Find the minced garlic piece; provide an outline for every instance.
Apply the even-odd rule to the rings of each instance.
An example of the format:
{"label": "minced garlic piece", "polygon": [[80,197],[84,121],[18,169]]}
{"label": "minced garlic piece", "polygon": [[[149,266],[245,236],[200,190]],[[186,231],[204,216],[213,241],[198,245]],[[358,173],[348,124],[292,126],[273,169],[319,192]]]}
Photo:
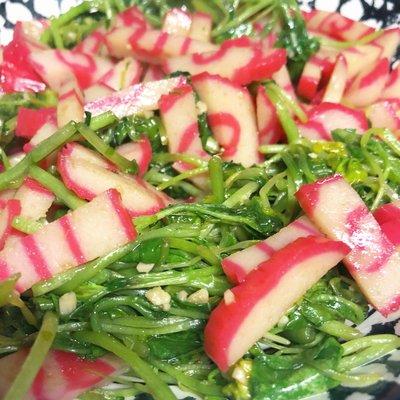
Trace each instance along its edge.
{"label": "minced garlic piece", "polygon": [[187,300],[191,303],[196,304],[204,304],[208,303],[209,299],[209,294],[207,290],[205,289],[201,289],[193,293],[189,296]]}
{"label": "minced garlic piece", "polygon": [[146,292],[145,296],[149,301],[151,303],[161,308],[165,311],[169,310],[171,305],[170,304],[171,298],[170,294],[158,286],[151,289]]}
{"label": "minced garlic piece", "polygon": [[188,293],[184,290],[182,290],[177,293],[177,298],[181,301],[186,301],[188,297]]}
{"label": "minced garlic piece", "polygon": [[235,300],[235,296],[233,292],[229,289],[224,292],[224,300],[226,305],[228,305],[234,302]]}
{"label": "minced garlic piece", "polygon": [[146,273],[150,272],[153,268],[155,264],[148,264],[141,262],[139,262],[136,268],[139,273]]}
{"label": "minced garlic piece", "polygon": [[59,310],[61,315],[68,315],[70,314],[76,309],[77,305],[77,300],[75,292],[69,292],[62,295],[59,299]]}
{"label": "minced garlic piece", "polygon": [[247,376],[246,372],[241,366],[237,365],[234,369],[232,373],[232,378],[239,382],[239,383],[246,384],[248,379],[247,380]]}

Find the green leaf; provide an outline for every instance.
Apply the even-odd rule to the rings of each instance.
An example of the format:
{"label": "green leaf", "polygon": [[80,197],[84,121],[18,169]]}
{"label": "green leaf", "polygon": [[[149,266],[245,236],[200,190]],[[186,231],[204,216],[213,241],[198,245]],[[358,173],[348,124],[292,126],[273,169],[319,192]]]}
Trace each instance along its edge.
{"label": "green leaf", "polygon": [[157,336],[149,338],[147,342],[152,356],[161,359],[166,360],[175,359],[194,350],[202,347],[202,341],[199,332],[196,330],[186,330],[188,331],[179,332],[167,335]]}
{"label": "green leaf", "polygon": [[268,356],[258,357],[254,360],[249,384],[251,396],[253,400],[297,400],[315,394],[321,393],[339,384],[333,379],[326,377],[316,370],[305,366],[299,367],[296,361],[288,356]]}
{"label": "green leaf", "polygon": [[278,2],[276,11],[280,19],[282,25],[282,29],[278,38],[277,46],[285,48],[288,53],[288,67],[291,77],[295,82],[299,78],[303,70],[305,64],[310,57],[319,50],[320,44],[317,38],[312,38],[308,33],[307,29],[296,0],[283,0]]}

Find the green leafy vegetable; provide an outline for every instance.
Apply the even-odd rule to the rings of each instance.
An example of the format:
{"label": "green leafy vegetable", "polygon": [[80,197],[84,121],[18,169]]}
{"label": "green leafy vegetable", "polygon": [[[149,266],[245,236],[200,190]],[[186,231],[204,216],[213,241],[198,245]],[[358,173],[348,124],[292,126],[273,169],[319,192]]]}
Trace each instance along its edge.
{"label": "green leafy vegetable", "polygon": [[46,44],[58,48],[71,48],[84,39],[89,34],[99,26],[108,26],[113,16],[118,12],[123,11],[128,4],[118,1],[112,2],[105,0],[87,0],[70,9],[65,13],[58,17],[51,20],[50,26],[42,35],[41,40]]}
{"label": "green leafy vegetable", "polygon": [[199,332],[195,330],[189,330],[159,337],[153,337],[149,339],[147,343],[149,347],[150,353],[152,356],[163,360],[175,359],[190,352],[202,347],[202,341]]}
{"label": "green leafy vegetable", "polygon": [[304,20],[296,0],[286,0],[284,1],[279,1],[276,11],[282,24],[282,29],[279,34],[277,46],[286,48],[288,55],[288,68],[292,79],[296,81],[300,76],[305,64],[310,57],[311,56],[318,51],[320,45],[318,39],[310,37],[307,31]]}
{"label": "green leafy vegetable", "polygon": [[287,399],[298,399],[323,392],[339,384],[334,380],[325,376],[313,368],[299,364],[295,358],[291,356],[275,356],[261,356],[256,358],[252,366],[252,371],[249,386],[252,399],[280,400]]}

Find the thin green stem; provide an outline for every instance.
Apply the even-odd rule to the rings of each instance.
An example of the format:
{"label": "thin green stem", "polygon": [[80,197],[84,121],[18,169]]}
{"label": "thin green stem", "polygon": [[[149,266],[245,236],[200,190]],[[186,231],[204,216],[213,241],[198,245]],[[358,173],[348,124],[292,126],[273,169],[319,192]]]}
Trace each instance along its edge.
{"label": "thin green stem", "polygon": [[[137,326],[137,322],[129,316],[124,318],[109,319],[99,320],[99,324],[102,331],[117,335],[140,336],[148,336],[161,335],[175,333],[184,331],[196,328],[202,325],[202,321],[179,317],[170,318],[170,320],[180,318],[181,322],[172,322],[167,325],[149,327],[141,326]],[[142,321],[147,319],[143,317]],[[139,317],[131,317],[134,318],[141,318]]]}
{"label": "thin green stem", "polygon": [[237,243],[231,246],[226,247],[222,248],[219,249],[219,253],[229,253],[244,249],[245,249],[258,243],[260,242],[257,240],[246,240]]}
{"label": "thin green stem", "polygon": [[31,158],[29,154],[28,154],[19,162],[13,167],[1,173],[0,174],[0,190],[2,190],[15,186],[19,185],[20,182],[27,173],[28,170],[31,163]]}
{"label": "thin green stem", "polygon": [[114,0],[115,7],[117,8],[118,12],[122,12],[126,8],[125,4],[123,0]]}
{"label": "thin green stem", "polygon": [[114,164],[122,171],[128,173],[136,173],[138,168],[136,161],[130,161],[125,158],[118,153],[115,149],[111,147],[107,144],[98,136],[94,130],[81,123],[77,125],[78,132],[97,150],[97,151]]}
{"label": "thin green stem", "polygon": [[[335,282],[332,278],[334,290],[336,291],[336,295],[320,294],[314,297],[313,296],[313,301],[317,302],[330,303],[334,303],[332,304],[338,303],[343,305],[352,311],[354,315],[350,320],[356,324],[360,324],[365,318],[365,314],[363,308],[359,305],[352,301],[351,301],[340,295],[341,293],[335,286]],[[340,278],[337,279],[341,282]]]}
{"label": "thin green stem", "polygon": [[330,335],[346,340],[350,340],[358,338],[363,336],[361,332],[355,328],[348,326],[341,322],[336,320],[332,320],[324,323],[319,327],[319,330]]}
{"label": "thin green stem", "polygon": [[[214,267],[204,267],[199,269],[180,271],[170,271],[137,275],[132,278],[129,287],[131,289],[139,289],[150,288],[158,286],[175,285],[187,285],[196,288],[203,288],[210,289],[209,282],[211,277],[215,282],[217,279],[217,275],[221,272],[220,267],[212,266]],[[222,286],[221,286],[223,290],[229,288],[225,280]]]}
{"label": "thin green stem", "polygon": [[7,155],[5,151],[4,151],[2,147],[0,147],[0,157],[3,164],[5,170],[6,170],[10,169],[11,166]]}
{"label": "thin green stem", "polygon": [[61,181],[46,171],[36,166],[31,166],[29,170],[29,175],[48,189],[57,196],[58,200],[59,199],[71,209],[75,209],[87,203],[83,200],[76,196],[73,192],[66,188],[62,181]]}
{"label": "thin green stem", "polygon": [[269,10],[272,11],[273,7],[274,0],[265,0],[256,3],[253,7],[246,7],[242,13],[236,13],[235,18],[231,21],[227,23],[223,24],[219,24],[212,32],[212,36],[215,37],[224,33],[231,29],[236,27],[255,15],[262,10],[267,7],[269,7]]}
{"label": "thin green stem", "polygon": [[182,154],[162,153],[158,153],[160,154],[155,154],[153,157],[153,161],[156,162],[165,163],[177,161],[181,161],[198,167],[204,167],[207,163],[208,162],[198,157],[192,155]]}
{"label": "thin green stem", "polygon": [[234,173],[229,177],[225,180],[225,184],[224,185],[226,189],[228,189],[233,186],[233,185],[236,181],[243,180],[257,180],[257,178],[262,178],[264,175],[264,170],[257,166],[258,167],[252,167],[241,170]]}
{"label": "thin green stem", "polygon": [[292,110],[292,111],[302,123],[306,123],[308,120],[308,118],[306,114],[299,104],[283,89],[278,85],[277,84],[269,86],[282,101],[288,109]]}
{"label": "thin green stem", "polygon": [[190,241],[174,237],[176,238],[170,238],[168,242],[171,248],[179,249],[196,255],[200,255],[203,259],[212,265],[217,265],[220,261],[213,251],[207,247]]}
{"label": "thin green stem", "polygon": [[383,140],[397,156],[400,156],[400,144],[398,138],[389,130],[385,128],[370,128],[366,133],[367,135],[370,131],[372,134],[377,136]]}
{"label": "thin green stem", "polygon": [[265,87],[268,96],[271,101],[275,106],[278,118],[286,134],[289,143],[294,143],[298,142],[300,138],[300,134],[297,126],[290,114],[290,113],[286,105],[272,88],[277,85],[272,83],[268,83]]}
{"label": "thin green stem", "polygon": [[91,118],[90,123],[89,125],[92,130],[96,131],[100,129],[104,128],[118,121],[118,118],[110,111],[108,111],[101,114],[95,116]]}
{"label": "thin green stem", "polygon": [[138,296],[131,295],[127,296],[119,296],[110,298],[106,298],[95,304],[90,316],[90,322],[92,330],[100,332],[101,330],[100,320],[100,316],[103,312],[114,309],[120,306],[127,306],[132,308],[140,313],[142,309],[140,305],[141,300]]}
{"label": "thin green stem", "polygon": [[232,194],[228,199],[223,202],[223,205],[229,208],[242,204],[250,198],[252,194],[258,190],[259,186],[260,185],[256,182],[250,182],[245,185]]}
{"label": "thin green stem", "polygon": [[389,334],[379,334],[377,335],[368,336],[361,338],[352,340],[342,344],[343,351],[343,355],[346,356],[369,347],[374,346],[381,346],[393,344],[397,344],[400,345],[400,338],[395,335]]}
{"label": "thin green stem", "polygon": [[44,225],[43,223],[21,216],[17,217],[15,217],[12,222],[12,227],[16,229],[21,232],[28,234],[31,234],[42,228]]}
{"label": "thin green stem", "polygon": [[[159,183],[168,182],[171,178],[171,176],[166,174],[161,173],[154,168],[152,168],[144,176],[145,180],[154,185],[161,184]],[[198,188],[186,181],[182,181],[176,186],[181,188],[190,195],[194,196],[194,197],[202,195],[202,191],[198,189]]]}
{"label": "thin green stem", "polygon": [[321,372],[324,375],[339,382],[343,385],[354,387],[363,387],[368,386],[374,384],[379,381],[382,377],[381,375],[376,373],[362,374],[357,374],[352,375],[352,374],[341,373],[329,368],[324,367],[320,368],[318,362],[309,362],[310,365]]}
{"label": "thin green stem", "polygon": [[80,4],[68,10],[68,12],[63,14],[56,19],[52,22],[52,25],[58,27],[64,25],[73,20],[80,15],[90,11],[94,3],[89,1],[85,1]]}
{"label": "thin green stem", "polygon": [[276,184],[287,176],[287,172],[285,171],[275,175],[270,179],[267,182],[260,190],[259,193],[262,203],[269,207],[270,207],[270,203],[268,195],[270,191]]}
{"label": "thin green stem", "polygon": [[178,383],[191,390],[202,395],[206,397],[210,396],[223,397],[221,386],[216,384],[202,382],[181,372],[173,366],[165,362],[158,360],[152,359],[151,362],[153,365],[175,378]]}
{"label": "thin green stem", "polygon": [[56,48],[61,49],[65,48],[64,47],[64,43],[59,31],[59,29],[51,23],[50,22],[49,30],[53,39],[54,44]]}
{"label": "thin green stem", "polygon": [[286,150],[288,146],[285,144],[275,144],[271,145],[261,145],[258,150],[259,150],[260,153],[267,154],[274,154],[279,153],[282,151]]}
{"label": "thin green stem", "polygon": [[[162,210],[155,215],[139,217],[134,220],[136,228],[140,231],[155,223],[160,220],[173,214],[177,214],[181,212],[192,212],[195,214],[206,215],[221,219],[228,224],[243,224],[257,230],[256,225],[249,219],[240,215],[233,215],[229,213],[220,211],[202,204],[197,203],[193,204],[178,204]],[[178,232],[174,232],[175,237]],[[198,229],[196,233],[199,233]]]}
{"label": "thin green stem", "polygon": [[373,203],[370,209],[371,211],[375,211],[377,209],[381,202],[386,190],[386,182],[391,170],[388,166],[383,172],[379,178],[379,187],[378,192],[377,192]]}
{"label": "thin green stem", "polygon": [[217,204],[223,203],[225,198],[224,178],[223,171],[223,164],[221,158],[218,156],[213,156],[209,161],[208,165],[211,184],[211,188],[213,197],[213,202]]}
{"label": "thin green stem", "polygon": [[52,135],[48,138],[43,141],[29,153],[33,162],[36,163],[40,161],[49,155],[56,150],[70,139],[76,132],[76,126],[75,122],[71,121],[66,125],[58,130]]}
{"label": "thin green stem", "polygon": [[161,191],[171,186],[173,186],[180,182],[180,181],[206,173],[208,170],[208,166],[204,166],[193,169],[191,169],[171,178],[167,181],[157,186],[157,189]]}
{"label": "thin green stem", "polygon": [[377,30],[357,40],[351,41],[337,41],[326,37],[322,37],[320,38],[321,44],[322,46],[327,47],[331,47],[337,49],[345,49],[350,48],[356,46],[363,45],[367,44],[381,36],[384,32],[384,30]]}
{"label": "thin green stem", "polygon": [[393,342],[389,344],[383,345],[377,345],[369,347],[359,352],[348,356],[341,359],[337,368],[341,371],[347,371],[361,366],[378,359],[390,353],[399,347],[400,343]]}

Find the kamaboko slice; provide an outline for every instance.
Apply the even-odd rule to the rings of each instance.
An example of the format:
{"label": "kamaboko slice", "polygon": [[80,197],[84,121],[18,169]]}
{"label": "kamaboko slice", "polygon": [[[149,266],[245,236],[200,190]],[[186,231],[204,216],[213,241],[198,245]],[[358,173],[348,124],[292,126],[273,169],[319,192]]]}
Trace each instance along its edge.
{"label": "kamaboko slice", "polygon": [[[51,350],[40,369],[33,382],[31,387],[22,400],[73,400],[81,394],[95,386],[106,383],[111,376],[116,375],[126,369],[120,361],[113,357],[108,355],[94,360],[83,359],[72,353],[58,350]],[[3,398],[19,371],[29,353],[29,348],[24,348],[16,352],[5,357],[0,360],[0,368],[2,372],[0,375],[0,397]]]}
{"label": "kamaboko slice", "polygon": [[21,211],[21,216],[34,220],[37,220],[45,217],[47,212],[50,208],[55,199],[55,195],[32,178],[27,177],[16,192],[14,198],[20,201]]}
{"label": "kamaboko slice", "polygon": [[153,111],[158,109],[158,104],[161,96],[167,94],[186,83],[186,78],[182,76],[174,78],[164,79],[157,81],[151,81],[133,85],[126,89],[119,91],[85,104],[85,111],[89,112],[94,116],[110,111],[119,118],[136,114],[142,114],[148,111]]}
{"label": "kamaboko slice", "polygon": [[249,273],[256,268],[262,263],[266,261],[277,251],[301,237],[314,236],[322,236],[319,231],[306,216],[302,216],[280,230],[275,234],[260,242],[250,247],[232,254],[222,260],[222,266],[225,273],[233,283],[240,283],[244,281]]}
{"label": "kamaboko slice", "polygon": [[346,257],[344,261],[349,271],[370,303],[385,316],[398,310],[400,306],[400,253],[382,231],[378,223],[356,191],[339,175],[334,175],[309,184],[303,185],[296,194],[297,199],[307,215],[320,230],[332,239],[340,240],[347,244],[352,250]]}
{"label": "kamaboko slice", "polygon": [[22,237],[16,237],[10,246],[6,246],[0,253],[0,281],[16,273],[20,273],[21,277],[17,284],[17,290],[23,292],[39,281],[51,278],[56,274],[105,255],[136,238],[136,232],[131,219],[128,213],[122,204],[119,193],[114,188],[98,195],[89,203],[44,226],[33,234]]}
{"label": "kamaboko slice", "polygon": [[142,179],[137,176],[112,171],[78,156],[75,156],[78,144],[74,144],[73,148],[69,145],[63,148],[59,154],[58,159],[58,168],[65,185],[83,199],[90,200],[106,190],[113,188],[117,189],[121,193],[122,201],[124,205],[132,216],[145,215],[153,214],[163,208],[170,204],[172,200],[167,196]]}

